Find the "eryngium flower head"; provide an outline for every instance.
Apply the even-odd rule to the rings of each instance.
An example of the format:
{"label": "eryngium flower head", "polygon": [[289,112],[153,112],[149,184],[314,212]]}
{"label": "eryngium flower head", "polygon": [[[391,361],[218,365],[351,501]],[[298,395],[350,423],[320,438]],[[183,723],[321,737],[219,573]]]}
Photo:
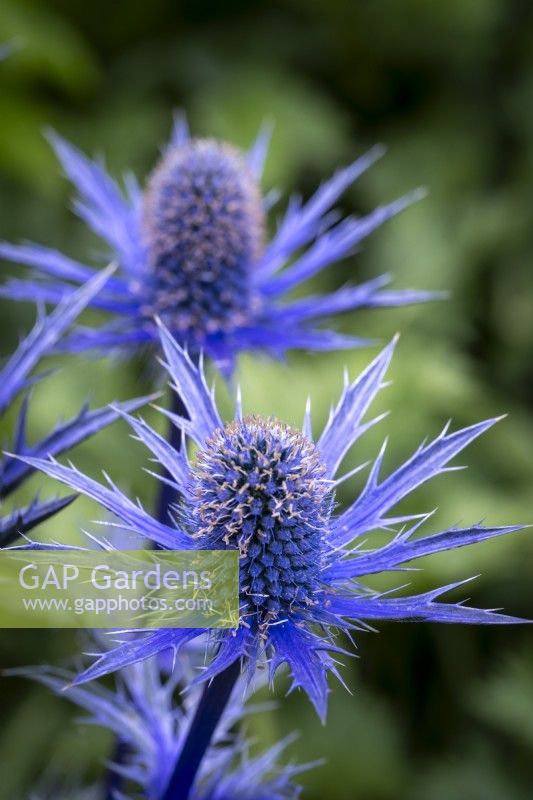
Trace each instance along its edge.
{"label": "eryngium flower head", "polygon": [[[78,330],[67,345],[73,352],[90,348],[133,348],[158,340],[153,318],[158,315],[178,340],[195,352],[204,351],[229,374],[237,352],[259,348],[279,357],[289,348],[325,350],[366,344],[364,339],[341,335],[320,326],[323,320],[352,309],[404,305],[437,297],[426,292],[384,290],[390,278],[384,275],[357,286],[347,286],[333,293],[288,301],[284,296],[333,263],[352,255],[364,238],[419,197],[420,191],[381,207],[366,216],[341,218],[334,207],[340,196],[382,153],[377,147],[332,177],[305,204],[293,197],[271,241],[266,240],[266,218],[271,199],[261,193],[260,180],[269,137],[262,133],[248,154],[216,140],[191,139],[183,119],[177,122],[171,141],[142,191],[129,176],[125,195],[100,164],[91,161],[56,135],[51,139],[65,172],[79,190],[75,211],[107,244],[119,271],[91,305],[112,313],[112,320],[98,328]],[[10,280],[2,289],[2,295],[19,300],[40,298],[47,302],[58,303],[73,283],[87,280],[95,270],[60,253],[37,245],[18,245],[0,244],[0,257],[35,268],[46,280]]]}
{"label": "eryngium flower head", "polygon": [[239,548],[241,573],[247,578],[242,590],[243,615],[257,618],[263,626],[294,606],[312,606],[321,587],[322,543],[327,534],[332,504],[331,488],[325,477],[325,468],[314,444],[302,433],[275,420],[248,417],[217,429],[198,454],[192,477],[191,519],[197,519],[198,530],[194,535],[200,546],[210,549]]}
{"label": "eryngium flower head", "polygon": [[[521,620],[457,603],[436,602],[458,583],[419,594],[404,596],[372,591],[360,581],[366,575],[397,570],[414,558],[472,543],[519,529],[515,527],[486,528],[479,525],[414,537],[427,515],[393,515],[393,508],[422,483],[448,470],[447,463],[496,421],[491,419],[449,434],[447,427],[436,439],[420,446],[407,461],[385,478],[379,476],[384,451],[377,456],[363,490],[341,514],[333,507],[336,486],[351,475],[337,476],[345,454],[371,424],[362,419],[382,384],[393,350],[392,342],[352,384],[347,384],[319,439],[313,441],[308,413],[301,433],[275,420],[244,417],[238,402],[234,421],[223,424],[202,372],[163,327],[162,344],[173,386],[184,400],[189,420],[165,411],[197,446],[197,454],[191,463],[184,449],[176,452],[143,421],[125,414],[137,437],[144,442],[169,474],[181,499],[180,508],[169,508],[167,523],[156,520],[112,484],[108,487],[54,461],[28,459],[29,463],[96,500],[120,518],[122,524],[164,548],[235,548],[240,551],[241,623],[238,630],[213,633],[213,658],[198,680],[207,680],[239,659],[253,672],[258,661],[266,657],[272,677],[285,661],[292,672],[293,685],[306,691],[323,718],[327,702],[327,673],[338,673],[332,654],[339,652],[334,636],[337,630],[367,629],[370,620],[418,620],[485,624],[516,622]],[[143,643],[119,644],[77,678],[78,684],[168,648],[178,648],[204,631],[188,629],[147,633]],[[372,532],[391,529],[404,522],[385,545],[370,546]]]}
{"label": "eryngium flower head", "polygon": [[[121,779],[122,789],[127,790],[129,782],[143,793],[133,795],[146,800],[160,800],[164,795],[187,737],[201,691],[199,685],[188,691],[202,656],[202,650],[192,651],[189,647],[177,662],[170,677],[163,674],[157,659],[150,659],[122,670],[117,676],[117,689],[108,689],[96,682],[86,687],[66,686],[74,676],[67,671],[50,668],[13,670],[11,674],[27,676],[43,684],[89,713],[88,723],[99,725],[113,732],[121,743],[124,755],[120,765],[110,761],[109,767]],[[234,689],[213,741],[204,758],[189,800],[296,800],[300,795],[300,788],[293,782],[297,775],[313,765],[280,765],[279,760],[290,739],[285,740],[256,757],[250,757],[248,743],[242,734],[234,734],[234,730],[254,710],[254,706],[245,703],[245,692],[241,680]]]}
{"label": "eryngium flower head", "polygon": [[169,149],[149,180],[143,208],[144,238],[152,273],[153,289],[152,306],[147,308],[149,315],[165,318],[172,330],[188,341],[204,341],[209,335],[222,336],[252,323],[256,310],[252,285],[249,279],[250,265],[257,262],[263,252],[264,221],[263,201],[255,178],[247,162],[237,150],[215,141],[197,140],[182,146]]}

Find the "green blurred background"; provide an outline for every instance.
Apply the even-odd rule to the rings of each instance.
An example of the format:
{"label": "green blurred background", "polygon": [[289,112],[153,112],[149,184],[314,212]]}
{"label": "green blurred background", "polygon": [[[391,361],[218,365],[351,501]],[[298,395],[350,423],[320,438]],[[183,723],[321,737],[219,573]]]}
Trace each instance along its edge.
{"label": "green blurred background", "polygon": [[[451,301],[418,308],[357,314],[342,321],[345,330],[386,340],[398,329],[403,333],[392,372],[393,382],[375,408],[393,414],[358,445],[353,464],[372,456],[386,433],[390,435],[387,469],[406,457],[425,435],[434,435],[450,416],[457,426],[508,411],[510,416],[464,454],[467,471],[452,473],[419,490],[407,507],[420,511],[440,507],[427,529],[484,519],[492,524],[532,522],[533,474],[533,224],[533,5],[527,0],[309,0],[188,2],[119,0],[0,0],[0,41],[13,40],[19,49],[0,66],[0,238],[31,238],[83,258],[98,245],[68,210],[69,190],[41,133],[50,125],[91,153],[102,152],[115,175],[131,169],[142,179],[154,163],[175,109],[186,108],[195,133],[220,136],[247,147],[265,117],[276,124],[264,185],[308,194],[334,170],[378,140],[389,146],[388,155],[346,195],[344,210],[361,212],[421,184],[429,186],[430,197],[375,234],[361,254],[321,277],[315,288],[330,288],[390,271],[397,286],[452,290]],[[381,632],[358,637],[359,658],[348,662],[344,675],[354,694],[334,686],[327,727],[322,729],[303,696],[280,697],[280,710],[254,719],[249,726],[262,742],[271,742],[296,728],[303,732],[290,753],[303,761],[325,756],[327,764],[304,776],[308,800],[526,800],[533,792],[533,645],[528,628],[464,629],[432,625],[382,625]],[[69,703],[23,682],[0,678],[0,799],[27,798],[31,786],[43,780],[92,780],[109,748],[109,738],[97,730],[75,727]],[[408,576],[418,589],[481,573],[482,577],[466,590],[474,603],[533,618],[533,537],[527,532],[425,561],[424,571]],[[244,358],[238,368],[248,409],[299,422],[307,394],[312,394],[317,431],[340,390],[345,363],[353,377],[376,350],[323,356],[291,355],[288,366]],[[147,392],[153,374],[145,358],[132,362],[63,362],[64,369],[34,391],[32,434],[44,433],[60,415],[72,413],[88,395],[96,404]],[[147,456],[119,424],[76,451],[75,462],[96,476],[102,465],[125,488],[151,503],[156,487],[142,471]],[[66,663],[79,645],[69,633],[13,631],[0,636],[0,659],[3,667],[43,662]],[[32,320],[32,308],[1,302],[1,352],[7,354]],[[42,533],[67,538],[99,513],[81,499]],[[39,486],[49,494],[55,487],[35,478],[27,493]]]}

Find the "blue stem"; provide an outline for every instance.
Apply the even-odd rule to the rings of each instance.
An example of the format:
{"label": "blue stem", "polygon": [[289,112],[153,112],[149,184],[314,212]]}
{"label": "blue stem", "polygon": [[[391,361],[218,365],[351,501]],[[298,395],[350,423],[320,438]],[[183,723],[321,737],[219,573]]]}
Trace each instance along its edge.
{"label": "blue stem", "polygon": [[[123,777],[113,770],[108,770],[105,778],[104,787],[104,796],[105,800],[115,800],[117,792],[122,788],[123,782]],[[123,764],[129,753],[129,746],[118,737],[115,742],[111,760],[113,764]]]}
{"label": "blue stem", "polygon": [[[157,518],[159,522],[169,523],[169,507],[177,501],[177,492],[168,484],[162,482],[157,503]],[[124,781],[123,776],[110,769],[107,774],[104,789],[104,800],[115,800],[117,792],[122,789]],[[174,449],[179,451],[183,445],[183,436],[181,430],[169,420],[167,438]],[[112,760],[114,764],[123,764],[128,755],[128,748],[122,741],[116,740]],[[171,396],[171,412],[177,415],[187,417],[187,413],[181,397],[173,390]],[[163,474],[165,477],[172,478],[165,470]]]}
{"label": "blue stem", "polygon": [[[169,507],[177,501],[177,493],[170,484],[162,482],[157,505],[157,520],[167,524],[169,523]],[[169,420],[167,438],[174,450],[180,451],[183,445],[183,435],[181,430]],[[171,406],[170,410],[172,413],[182,417],[189,418],[184,404],[179,394],[172,389],[171,396]],[[164,470],[163,475],[165,478],[172,479],[168,473]]]}
{"label": "blue stem", "polygon": [[188,800],[204,756],[211,742],[216,729],[229,700],[236,682],[240,674],[240,663],[239,659],[218,675],[206,686],[199,702],[187,737],[166,790],[161,800]]}

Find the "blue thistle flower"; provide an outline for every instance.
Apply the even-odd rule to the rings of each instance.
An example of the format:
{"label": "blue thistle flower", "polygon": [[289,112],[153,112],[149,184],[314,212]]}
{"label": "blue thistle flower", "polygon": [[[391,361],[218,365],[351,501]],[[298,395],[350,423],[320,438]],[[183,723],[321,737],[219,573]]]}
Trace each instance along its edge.
{"label": "blue thistle flower", "polygon": [[[275,420],[244,416],[238,401],[234,420],[224,426],[205,380],[201,364],[199,369],[162,325],[161,342],[173,388],[183,399],[189,419],[163,411],[198,447],[192,463],[184,450],[176,451],[141,419],[123,414],[135,433],[165,468],[181,498],[180,506],[168,508],[168,521],[158,521],[111,483],[109,488],[58,462],[29,458],[24,461],[92,498],[118,517],[121,524],[166,549],[238,548],[241,558],[240,572],[242,617],[238,630],[213,633],[214,657],[198,680],[208,680],[240,660],[253,672],[257,663],[265,656],[272,678],[282,664],[288,663],[294,683],[308,694],[322,719],[326,713],[329,672],[339,675],[333,655],[342,651],[335,642],[336,630],[367,630],[370,620],[406,620],[485,624],[516,623],[520,619],[439,600],[464,581],[406,597],[373,591],[360,582],[365,575],[401,570],[408,561],[518,530],[520,526],[454,528],[434,534],[414,537],[428,515],[394,514],[394,507],[420,485],[451,468],[447,463],[496,422],[493,418],[451,433],[447,426],[437,438],[420,446],[407,461],[385,478],[379,477],[384,449],[378,454],[362,492],[342,513],[335,511],[334,489],[352,473],[338,477],[339,468],[346,453],[375,421],[362,420],[382,384],[395,346],[393,341],[352,384],[348,382],[320,437],[313,442],[309,410],[301,432]],[[204,630],[154,630],[134,643],[126,642],[105,653],[75,680],[79,684],[170,648],[178,649]],[[368,535],[404,523],[387,544],[368,548]]]}
{"label": "blue thistle flower", "polygon": [[[65,346],[75,353],[86,349],[133,348],[158,340],[153,318],[157,314],[177,338],[193,352],[205,351],[228,374],[238,351],[262,349],[278,357],[291,347],[324,350],[365,345],[366,340],[341,335],[319,326],[323,320],[349,310],[367,307],[398,306],[425,301],[439,296],[428,292],[384,290],[391,279],[385,275],[357,286],[348,286],[330,294],[289,301],[284,296],[330,265],[349,256],[372,231],[422,196],[419,190],[360,218],[340,219],[333,207],[343,192],[383,153],[376,147],[322,185],[306,204],[293,197],[273,239],[267,243],[265,232],[269,199],[262,196],[259,183],[269,140],[264,132],[248,154],[215,140],[191,139],[184,119],[179,119],[161,160],[142,191],[131,177],[127,178],[125,195],[104,169],[54,134],[51,140],[65,172],[79,190],[75,211],[107,244],[120,270],[91,304],[112,313],[112,320],[98,328],[78,330]],[[3,296],[17,300],[36,299],[57,304],[72,285],[90,279],[95,270],[50,249],[35,244],[15,245],[1,243],[0,257],[37,269],[47,280],[9,280],[1,290]]]}
{"label": "blue thistle flower", "polygon": [[[61,454],[118,419],[121,412],[131,411],[143,404],[146,400],[123,403],[115,409],[109,407],[91,411],[85,406],[76,417],[60,424],[39,442],[30,446],[27,441],[26,430],[29,399],[27,394],[21,406],[13,439],[9,446],[10,454],[0,455],[0,501],[4,501],[30,477],[35,470],[15,457],[25,455],[39,457]],[[0,371],[0,415],[2,415],[18,394],[42,378],[30,374],[40,361],[56,344],[91,300],[105,284],[111,272],[106,269],[81,288],[63,300],[49,317],[40,316],[31,332],[22,342]],[[5,547],[69,505],[77,496],[73,495],[69,497],[42,502],[37,497],[26,507],[16,509],[0,519],[0,547]]]}
{"label": "blue thistle flower", "polygon": [[[198,659],[190,648],[178,661],[170,676],[164,675],[156,659],[151,659],[124,669],[117,676],[117,689],[108,689],[95,682],[86,687],[64,685],[74,677],[68,671],[50,668],[13,670],[8,674],[21,675],[35,680],[90,713],[86,723],[102,726],[116,735],[125,756],[120,764],[111,762],[108,766],[124,780],[140,789],[145,800],[159,800],[163,797],[188,734],[198,696],[198,685],[190,691],[184,691],[191,684]],[[278,761],[292,736],[258,756],[250,757],[247,739],[231,731],[244,719],[262,706],[246,706],[242,685],[237,685],[234,690],[214,739],[204,759],[189,800],[294,800],[300,796],[300,788],[294,784],[294,778],[312,765],[279,765]],[[174,698],[178,691],[182,692],[178,705]],[[117,799],[126,797],[122,792],[116,792]]]}

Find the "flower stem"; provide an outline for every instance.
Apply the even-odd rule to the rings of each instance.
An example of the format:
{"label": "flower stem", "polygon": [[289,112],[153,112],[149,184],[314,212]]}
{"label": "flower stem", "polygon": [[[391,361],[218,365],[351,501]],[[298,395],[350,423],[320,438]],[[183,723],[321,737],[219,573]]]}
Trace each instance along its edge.
{"label": "flower stem", "polygon": [[[170,506],[177,501],[177,494],[173,487],[162,481],[157,501],[157,520],[168,524]],[[109,770],[107,774],[104,789],[104,800],[115,800],[117,794],[122,788],[124,781],[124,777],[114,770]],[[182,431],[168,419],[168,426],[167,439],[173,448],[178,451],[183,447],[183,436]],[[117,739],[114,746],[112,761],[115,765],[122,765],[127,757],[129,752],[124,743]],[[178,393],[172,389],[171,394],[171,412],[177,415],[187,417],[186,409]],[[169,473],[165,470],[162,476],[171,480]],[[159,547],[154,544],[155,549]]]}
{"label": "flower stem", "polygon": [[[117,793],[122,788],[124,777],[114,770],[108,770],[105,777],[103,797],[107,800],[115,800]],[[129,746],[118,737],[115,742],[111,759],[112,763],[120,765],[124,763],[129,753]]]}
{"label": "flower stem", "polygon": [[[169,524],[169,510],[171,505],[177,501],[177,492],[167,482],[162,482],[157,503],[157,520],[165,524]],[[183,445],[183,432],[169,419],[168,424],[167,440],[175,451],[180,451]],[[170,411],[174,414],[182,417],[189,418],[184,404],[181,398],[177,392],[172,389],[171,396],[171,406]],[[162,476],[167,479],[173,480],[165,469]]]}
{"label": "flower stem", "polygon": [[218,724],[224,712],[240,673],[240,663],[238,659],[218,675],[206,686],[199,702],[186,739],[162,800],[187,800],[196,778],[203,758],[210,744]]}

